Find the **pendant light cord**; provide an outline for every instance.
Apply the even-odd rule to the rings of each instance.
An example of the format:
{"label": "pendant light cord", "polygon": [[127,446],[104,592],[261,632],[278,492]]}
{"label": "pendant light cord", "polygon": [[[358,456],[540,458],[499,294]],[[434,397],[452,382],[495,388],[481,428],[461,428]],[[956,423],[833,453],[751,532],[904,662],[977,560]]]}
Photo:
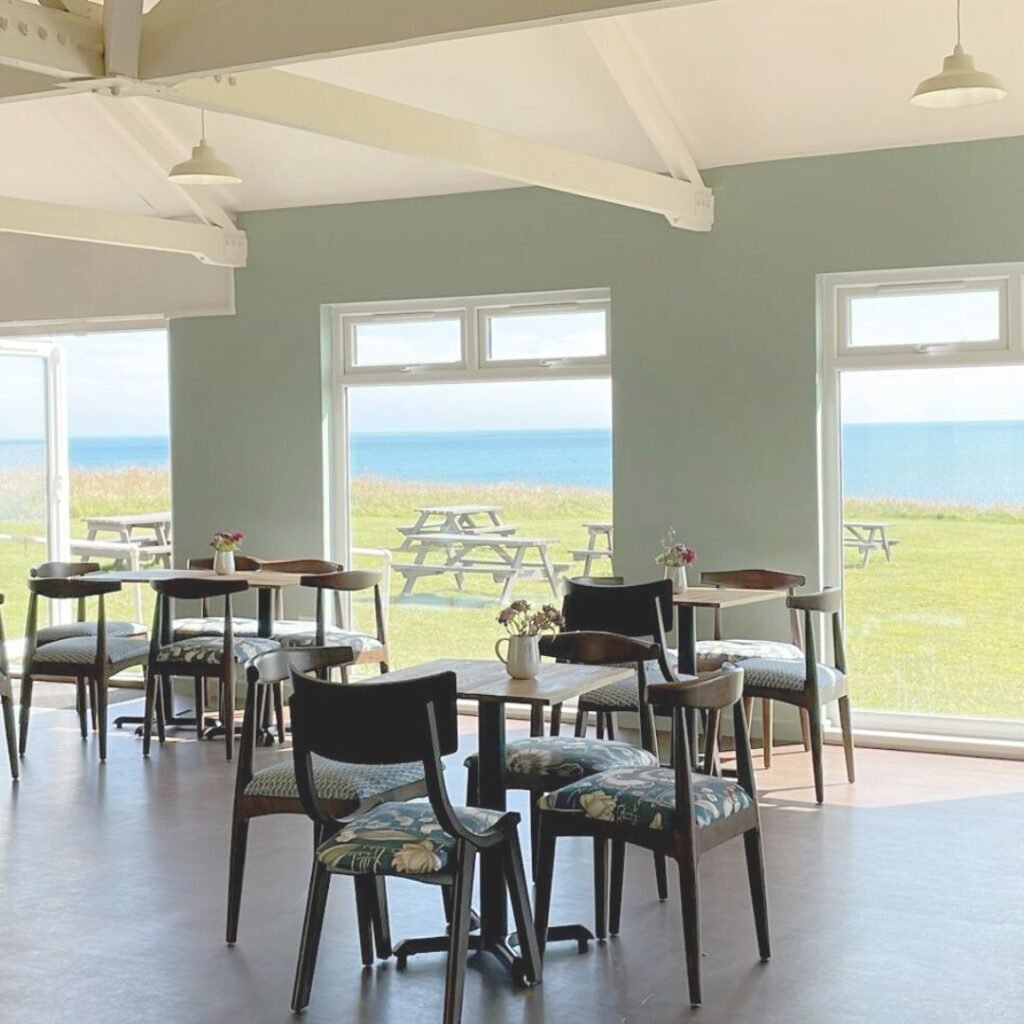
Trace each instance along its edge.
{"label": "pendant light cord", "polygon": [[956,10],[957,30],[957,37],[956,44],[958,48],[961,46],[961,0],[957,0]]}
{"label": "pendant light cord", "polygon": [[[206,141],[205,128],[205,109],[201,107],[201,138],[204,143]],[[960,0],[957,0],[959,9],[959,4]]]}

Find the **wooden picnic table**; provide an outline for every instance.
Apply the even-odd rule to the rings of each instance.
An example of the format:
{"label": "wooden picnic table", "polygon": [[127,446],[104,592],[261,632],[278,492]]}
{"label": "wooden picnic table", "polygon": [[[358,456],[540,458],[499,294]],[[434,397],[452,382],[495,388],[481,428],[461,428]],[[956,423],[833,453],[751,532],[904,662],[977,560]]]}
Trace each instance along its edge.
{"label": "wooden picnic table", "polygon": [[[503,604],[509,602],[516,582],[522,579],[546,579],[556,599],[560,597],[560,575],[569,568],[569,563],[552,563],[548,549],[556,540],[541,538],[480,534],[430,532],[409,535],[408,540],[415,545],[416,561],[409,563],[393,563],[392,568],[406,577],[401,597],[410,595],[418,579],[429,576],[453,575],[459,590],[464,589],[464,576],[468,573],[491,575],[496,582],[504,581],[500,599]],[[426,560],[432,554],[440,554],[445,561],[430,563]],[[530,550],[536,551],[536,560],[526,560]],[[478,557],[477,551],[483,552],[485,557]]]}
{"label": "wooden picnic table", "polygon": [[883,550],[887,562],[892,562],[892,549],[899,541],[888,537],[887,530],[891,527],[892,523],[877,521],[845,520],[843,526],[845,533],[849,535],[844,537],[843,542],[844,547],[856,548],[862,554],[861,568],[866,567],[871,553],[876,550]]}
{"label": "wooden picnic table", "polygon": [[571,550],[573,558],[584,563],[582,575],[590,577],[593,563],[606,558],[610,560],[613,558],[613,532],[614,528],[612,522],[587,522],[582,525],[588,530],[588,540],[586,548]]}
{"label": "wooden picnic table", "polygon": [[[90,554],[119,554],[114,545],[126,545],[120,551],[130,553],[129,548],[135,548],[140,556],[162,561],[166,569],[171,569],[171,512],[162,512],[83,517],[87,532],[86,540],[77,542],[72,548],[86,560]],[[118,540],[100,539],[99,534],[113,534]],[[148,535],[137,536],[135,530]]]}
{"label": "wooden picnic table", "polygon": [[505,536],[514,533],[518,527],[512,524],[503,523],[500,518],[501,506],[463,504],[416,507],[417,519],[412,525],[396,527],[405,538],[398,550],[409,550],[415,547],[417,537],[426,533],[475,535],[483,533]]}

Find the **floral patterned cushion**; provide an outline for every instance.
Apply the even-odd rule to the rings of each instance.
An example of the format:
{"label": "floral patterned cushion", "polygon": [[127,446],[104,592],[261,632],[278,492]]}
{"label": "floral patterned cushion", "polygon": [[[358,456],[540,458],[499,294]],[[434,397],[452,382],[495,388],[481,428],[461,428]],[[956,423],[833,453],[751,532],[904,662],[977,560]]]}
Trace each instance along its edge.
{"label": "floral patterned cushion", "polygon": [[716,671],[726,664],[735,664],[755,658],[762,659],[803,661],[804,653],[801,648],[793,644],[768,640],[729,639],[702,641],[698,642],[696,649],[697,663],[697,670],[701,672]]}
{"label": "floral patterned cushion", "polygon": [[[224,617],[209,616],[207,617],[186,618],[175,620],[173,624],[173,636],[174,640],[205,636],[224,636]],[[258,636],[258,623],[256,619],[242,618],[232,618],[232,624],[233,636],[254,637]]]}
{"label": "floral patterned cushion", "polygon": [[[351,647],[354,653],[358,654],[374,650],[382,650],[383,646],[377,638],[371,635],[341,629],[334,627],[327,627],[324,634],[324,646],[342,646]],[[318,646],[315,626],[312,630],[309,623],[303,623],[304,631],[294,632],[287,629],[280,631],[275,627],[274,637],[280,641],[282,648]]]}
{"label": "floral patterned cushion", "polygon": [[[326,801],[350,801],[356,804],[370,797],[419,782],[424,778],[422,762],[387,765],[354,765],[327,760],[313,756],[313,772],[318,795]],[[257,772],[245,788],[245,795],[270,798],[299,799],[292,759],[280,761]]]}
{"label": "floral patterned cushion", "polygon": [[[36,636],[36,643],[40,646],[44,644],[75,637],[93,636],[97,634],[98,626],[97,622],[75,622],[64,624],[48,626],[38,629]],[[145,625],[124,621],[107,621],[106,628],[108,637],[135,636],[144,636],[147,631]]]}
{"label": "floral patterned cushion", "polygon": [[[540,809],[581,813],[592,819],[667,831],[672,829],[675,810],[675,778],[673,769],[657,767],[615,769],[585,778],[544,796],[539,803]],[[695,774],[692,787],[695,818],[698,827],[705,827],[730,816],[753,804],[749,794],[734,780]]]}
{"label": "floral patterned cushion", "polygon": [[[97,638],[95,634],[91,636],[80,636],[54,641],[36,649],[31,658],[31,670],[37,670],[53,664],[67,664],[88,666],[95,663],[97,654]],[[131,664],[142,664],[148,659],[149,643],[144,637],[108,637],[107,646],[107,663],[111,666],[127,666]]]}
{"label": "floral patterned cushion", "polygon": [[[385,803],[357,818],[318,848],[316,856],[330,872],[349,874],[404,875],[432,874],[443,870],[452,858],[456,840],[444,832],[429,804],[425,802],[409,803]],[[502,812],[477,808],[453,808],[462,825],[471,831],[484,832],[502,817]]]}
{"label": "floral patterned cushion", "polygon": [[[219,665],[223,658],[224,640],[222,636],[207,636],[183,639],[160,648],[155,659],[156,664],[178,662]],[[255,637],[235,637],[233,643],[233,657],[235,662],[244,663],[265,652],[278,649],[280,645],[274,640]]]}
{"label": "floral patterned cushion", "polygon": [[[510,788],[548,788],[616,767],[639,766],[656,766],[658,762],[654,754],[624,742],[558,736],[527,738],[507,743],[507,775]],[[468,767],[478,759],[475,753],[464,763]]]}
{"label": "floral patterned cushion", "polygon": [[[801,692],[806,686],[806,670],[804,661],[758,658],[744,661],[742,666],[744,671],[744,688],[772,689]],[[823,690],[841,683],[844,677],[838,669],[819,663],[818,668],[819,685]]]}

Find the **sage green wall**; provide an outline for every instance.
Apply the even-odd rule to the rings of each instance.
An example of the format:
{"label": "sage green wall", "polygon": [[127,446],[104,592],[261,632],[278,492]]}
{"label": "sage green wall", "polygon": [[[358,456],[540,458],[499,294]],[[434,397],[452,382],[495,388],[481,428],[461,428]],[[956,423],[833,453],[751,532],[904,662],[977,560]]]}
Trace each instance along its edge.
{"label": "sage green wall", "polygon": [[703,567],[761,565],[800,570],[816,581],[819,566],[815,274],[834,271],[1024,259],[1024,138],[728,167],[706,175],[716,194],[716,225],[708,236],[677,230],[655,216],[534,189],[255,213],[243,218],[249,237],[249,267],[237,273],[235,317],[175,321],[171,333],[174,510],[178,558],[203,551],[210,532],[227,527],[248,532],[247,550],[268,556],[318,553],[324,543],[320,309],[321,303],[610,286],[612,296],[616,565],[634,579],[651,575],[655,544],[670,523],[698,550]]}

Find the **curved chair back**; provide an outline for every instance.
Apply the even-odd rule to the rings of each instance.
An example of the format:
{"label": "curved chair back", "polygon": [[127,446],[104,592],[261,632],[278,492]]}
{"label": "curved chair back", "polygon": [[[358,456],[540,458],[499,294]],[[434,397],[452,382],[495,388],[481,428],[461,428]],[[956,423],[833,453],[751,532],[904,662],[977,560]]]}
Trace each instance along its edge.
{"label": "curved chair back", "polygon": [[387,643],[384,611],[381,590],[382,572],[371,570],[350,570],[323,574],[301,576],[300,586],[316,589],[316,615],[317,643],[323,645],[326,627],[325,610],[325,597],[333,594],[335,621],[340,628],[346,628],[341,597],[342,593],[352,593],[373,588],[373,594],[377,638],[386,651]]}
{"label": "curved chair back", "polygon": [[55,561],[40,563],[31,567],[30,576],[34,578],[65,578],[78,576],[100,571],[100,564],[91,562],[66,562]]}
{"label": "curved chair back", "polygon": [[224,640],[225,658],[233,643],[233,621],[231,603],[231,595],[249,590],[249,581],[227,578],[172,578],[152,580],[149,585],[157,593],[151,636],[151,652],[154,656],[161,646],[172,643],[172,614],[171,601],[177,599],[202,601],[203,616],[208,615],[208,603],[211,598],[224,597]]}
{"label": "curved chair back", "polygon": [[790,596],[787,600],[787,606],[796,614],[803,613],[805,640],[805,656],[808,675],[809,679],[817,677],[817,666],[819,659],[817,652],[817,645],[812,618],[815,613],[831,618],[834,666],[845,674],[847,670],[842,621],[843,596],[841,588],[826,588],[820,592],[796,596]]}
{"label": "curved chair back", "polygon": [[563,581],[563,589],[566,594],[574,588],[581,586],[620,586],[625,584],[625,578],[621,576],[578,576],[576,577],[566,577]]}
{"label": "curved chair back", "polygon": [[311,575],[333,573],[340,572],[344,568],[340,563],[316,558],[303,558],[301,559],[273,560],[264,560],[260,563],[262,568],[267,571],[305,575]]}
{"label": "curved chair back", "polygon": [[[806,578],[801,574],[762,569],[739,569],[741,570],[707,571],[701,573],[701,582],[718,587],[741,589],[753,589],[787,591],[790,597],[795,595],[796,588],[806,585]],[[799,647],[803,646],[802,633],[799,617],[795,612],[791,612],[790,619],[792,642]],[[723,640],[722,625],[722,609],[714,608],[714,640]]]}
{"label": "curved chair back", "polygon": [[85,621],[85,603],[87,598],[98,597],[96,665],[104,665],[107,647],[105,595],[120,591],[123,585],[118,581],[90,579],[86,576],[60,577],[29,577],[28,588],[30,594],[25,633],[25,645],[23,655],[23,664],[29,667],[37,646],[38,622],[38,601],[40,597],[50,600],[74,600],[78,601],[79,621]]}

